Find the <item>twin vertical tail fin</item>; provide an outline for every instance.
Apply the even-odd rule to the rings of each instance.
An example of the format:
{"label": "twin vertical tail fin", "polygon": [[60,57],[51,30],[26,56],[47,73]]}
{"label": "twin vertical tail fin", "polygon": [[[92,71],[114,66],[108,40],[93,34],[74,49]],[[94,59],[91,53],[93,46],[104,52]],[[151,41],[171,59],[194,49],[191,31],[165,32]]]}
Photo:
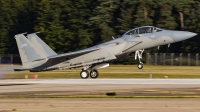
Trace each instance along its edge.
{"label": "twin vertical tail fin", "polygon": [[21,34],[15,35],[15,37],[17,44],[20,55],[21,60],[24,67],[29,66],[33,61],[46,58],[48,56],[52,55],[56,55],[56,53],[45,43],[34,33],[35,34],[30,34],[28,35],[28,39],[23,35],[25,34]]}
{"label": "twin vertical tail fin", "polygon": [[30,41],[36,46],[37,46],[38,49],[47,56],[57,55],[47,44],[36,35],[36,33],[31,33],[33,34],[28,34],[27,36]]}

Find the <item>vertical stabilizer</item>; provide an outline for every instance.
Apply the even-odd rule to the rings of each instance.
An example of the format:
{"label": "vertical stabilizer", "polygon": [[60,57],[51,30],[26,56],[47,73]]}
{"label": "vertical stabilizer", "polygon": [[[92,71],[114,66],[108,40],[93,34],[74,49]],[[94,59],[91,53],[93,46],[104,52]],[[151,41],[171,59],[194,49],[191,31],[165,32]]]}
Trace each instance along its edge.
{"label": "vertical stabilizer", "polygon": [[35,60],[46,58],[46,55],[43,53],[33,44],[22,34],[17,34],[19,35],[15,35],[15,37],[17,44],[21,59],[23,66],[27,66],[27,65]]}
{"label": "vertical stabilizer", "polygon": [[37,46],[38,50],[39,48],[41,52],[42,52],[47,56],[57,55],[47,44],[36,35],[36,33],[32,33],[34,34],[28,34],[27,36],[30,41],[36,46]]}

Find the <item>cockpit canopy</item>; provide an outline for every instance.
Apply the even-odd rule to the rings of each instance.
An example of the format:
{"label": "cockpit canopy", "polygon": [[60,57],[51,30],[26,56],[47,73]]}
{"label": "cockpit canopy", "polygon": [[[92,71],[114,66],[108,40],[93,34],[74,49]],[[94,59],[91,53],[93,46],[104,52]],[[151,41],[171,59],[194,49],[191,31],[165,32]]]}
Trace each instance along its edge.
{"label": "cockpit canopy", "polygon": [[131,30],[125,33],[124,35],[129,35],[142,34],[148,33],[159,32],[163,30],[163,29],[152,26],[142,26],[144,27],[139,27]]}

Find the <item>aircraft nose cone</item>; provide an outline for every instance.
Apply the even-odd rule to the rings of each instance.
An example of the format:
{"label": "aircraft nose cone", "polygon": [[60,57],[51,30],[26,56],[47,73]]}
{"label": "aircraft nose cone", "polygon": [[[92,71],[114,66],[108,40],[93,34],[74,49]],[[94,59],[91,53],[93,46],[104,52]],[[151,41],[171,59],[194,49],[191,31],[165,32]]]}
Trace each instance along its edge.
{"label": "aircraft nose cone", "polygon": [[174,38],[176,42],[181,41],[188,39],[197,35],[196,33],[184,31],[174,31]]}

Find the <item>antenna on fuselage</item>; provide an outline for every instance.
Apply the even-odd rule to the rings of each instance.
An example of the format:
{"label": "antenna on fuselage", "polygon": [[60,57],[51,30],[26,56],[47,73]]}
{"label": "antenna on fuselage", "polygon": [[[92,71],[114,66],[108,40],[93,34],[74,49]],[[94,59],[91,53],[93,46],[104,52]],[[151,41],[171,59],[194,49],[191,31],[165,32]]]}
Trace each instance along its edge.
{"label": "antenna on fuselage", "polygon": [[113,37],[112,35],[112,39],[116,39]]}
{"label": "antenna on fuselage", "polygon": [[170,46],[170,44],[168,44],[168,49]]}

